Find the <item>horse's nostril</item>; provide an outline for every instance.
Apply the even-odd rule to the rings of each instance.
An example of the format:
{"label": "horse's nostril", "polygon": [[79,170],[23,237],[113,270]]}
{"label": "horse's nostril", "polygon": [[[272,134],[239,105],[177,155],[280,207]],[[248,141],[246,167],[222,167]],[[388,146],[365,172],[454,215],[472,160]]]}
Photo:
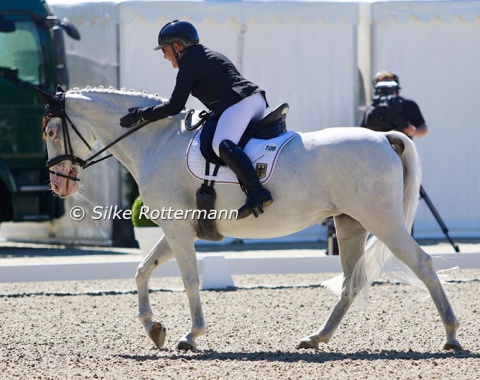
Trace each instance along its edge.
{"label": "horse's nostril", "polygon": [[58,193],[60,190],[59,186],[55,183],[51,183],[51,188],[53,192]]}

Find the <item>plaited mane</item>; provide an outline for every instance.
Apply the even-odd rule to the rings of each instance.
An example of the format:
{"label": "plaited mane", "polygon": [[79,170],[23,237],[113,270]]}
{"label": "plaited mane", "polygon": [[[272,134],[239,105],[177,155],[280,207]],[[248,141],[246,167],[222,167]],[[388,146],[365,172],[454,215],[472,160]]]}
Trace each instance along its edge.
{"label": "plaited mane", "polygon": [[161,97],[157,94],[152,94],[145,91],[138,91],[131,89],[128,90],[125,88],[118,89],[111,86],[109,87],[98,86],[98,87],[85,86],[84,88],[75,87],[67,91],[68,93],[73,94],[79,94],[91,92],[98,93],[106,93],[122,95],[133,96],[139,96],[144,98],[158,101],[163,103],[167,100]]}

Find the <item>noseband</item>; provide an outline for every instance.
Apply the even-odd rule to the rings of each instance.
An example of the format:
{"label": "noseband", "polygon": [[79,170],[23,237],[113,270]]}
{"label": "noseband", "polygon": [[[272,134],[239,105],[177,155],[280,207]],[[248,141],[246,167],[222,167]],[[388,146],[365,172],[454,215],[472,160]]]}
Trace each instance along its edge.
{"label": "noseband", "polygon": [[62,123],[62,130],[65,150],[64,154],[60,155],[48,160],[46,163],[49,173],[75,181],[80,181],[80,179],[73,177],[51,170],[50,168],[64,161],[71,161],[73,165],[78,165],[83,169],[85,169],[112,156],[112,154],[106,155],[107,156],[94,160],[100,155],[106,151],[111,147],[123,139],[141,128],[149,122],[143,122],[133,128],[88,158],[84,160],[73,154],[68,124],[91,152],[92,148],[78,130],[66,113],[65,108],[65,92],[58,92],[53,99],[46,107],[46,115],[44,118],[44,129],[52,118],[60,118]]}

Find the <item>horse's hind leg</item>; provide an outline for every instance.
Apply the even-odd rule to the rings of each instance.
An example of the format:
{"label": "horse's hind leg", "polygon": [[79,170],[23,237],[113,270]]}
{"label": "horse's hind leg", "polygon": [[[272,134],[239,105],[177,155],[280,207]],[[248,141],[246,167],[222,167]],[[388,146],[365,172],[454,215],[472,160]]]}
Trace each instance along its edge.
{"label": "horse's hind leg", "polygon": [[297,346],[297,348],[318,348],[318,342],[328,343],[346,313],[351,305],[356,295],[365,286],[365,282],[356,286],[357,291],[353,294],[350,293],[350,282],[352,273],[358,261],[364,252],[366,238],[368,233],[359,222],[346,215],[335,216],[335,224],[340,253],[340,257],[343,273],[343,277],[342,292],[337,302],[323,326],[317,332],[302,339]]}
{"label": "horse's hind leg", "polygon": [[380,238],[394,254],[398,258],[410,268],[415,274],[426,286],[440,315],[446,331],[446,341],[443,349],[461,349],[461,345],[457,339],[456,335],[459,325],[457,318],[441,284],[436,272],[433,267],[433,259],[425,252],[421,248],[404,228],[403,231],[396,231],[388,236]]}
{"label": "horse's hind leg", "polygon": [[154,320],[154,316],[151,307],[149,299],[149,281],[155,269],[173,257],[173,254],[164,236],[151,251],[149,254],[138,266],[135,278],[138,292],[139,310],[138,316],[148,335],[150,337],[157,347],[161,348],[164,343],[166,335],[166,329],[161,323]]}

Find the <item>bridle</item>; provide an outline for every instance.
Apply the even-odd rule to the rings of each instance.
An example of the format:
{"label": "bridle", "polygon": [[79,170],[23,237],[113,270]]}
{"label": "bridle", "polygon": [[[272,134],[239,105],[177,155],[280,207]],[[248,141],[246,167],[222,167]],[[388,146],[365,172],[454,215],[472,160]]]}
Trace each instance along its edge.
{"label": "bridle", "polygon": [[96,158],[120,141],[149,123],[147,121],[140,123],[121,136],[92,155],[88,158],[84,160],[79,157],[74,155],[71,142],[69,128],[67,122],[76,134],[91,152],[92,148],[78,130],[65,111],[65,92],[58,92],[46,106],[46,114],[44,118],[44,131],[49,121],[53,118],[60,118],[62,123],[62,131],[64,142],[64,154],[49,159],[46,163],[49,173],[75,181],[80,181],[80,179],[51,170],[50,168],[64,161],[70,161],[74,165],[79,165],[83,170],[112,156],[112,153],[98,159]]}

